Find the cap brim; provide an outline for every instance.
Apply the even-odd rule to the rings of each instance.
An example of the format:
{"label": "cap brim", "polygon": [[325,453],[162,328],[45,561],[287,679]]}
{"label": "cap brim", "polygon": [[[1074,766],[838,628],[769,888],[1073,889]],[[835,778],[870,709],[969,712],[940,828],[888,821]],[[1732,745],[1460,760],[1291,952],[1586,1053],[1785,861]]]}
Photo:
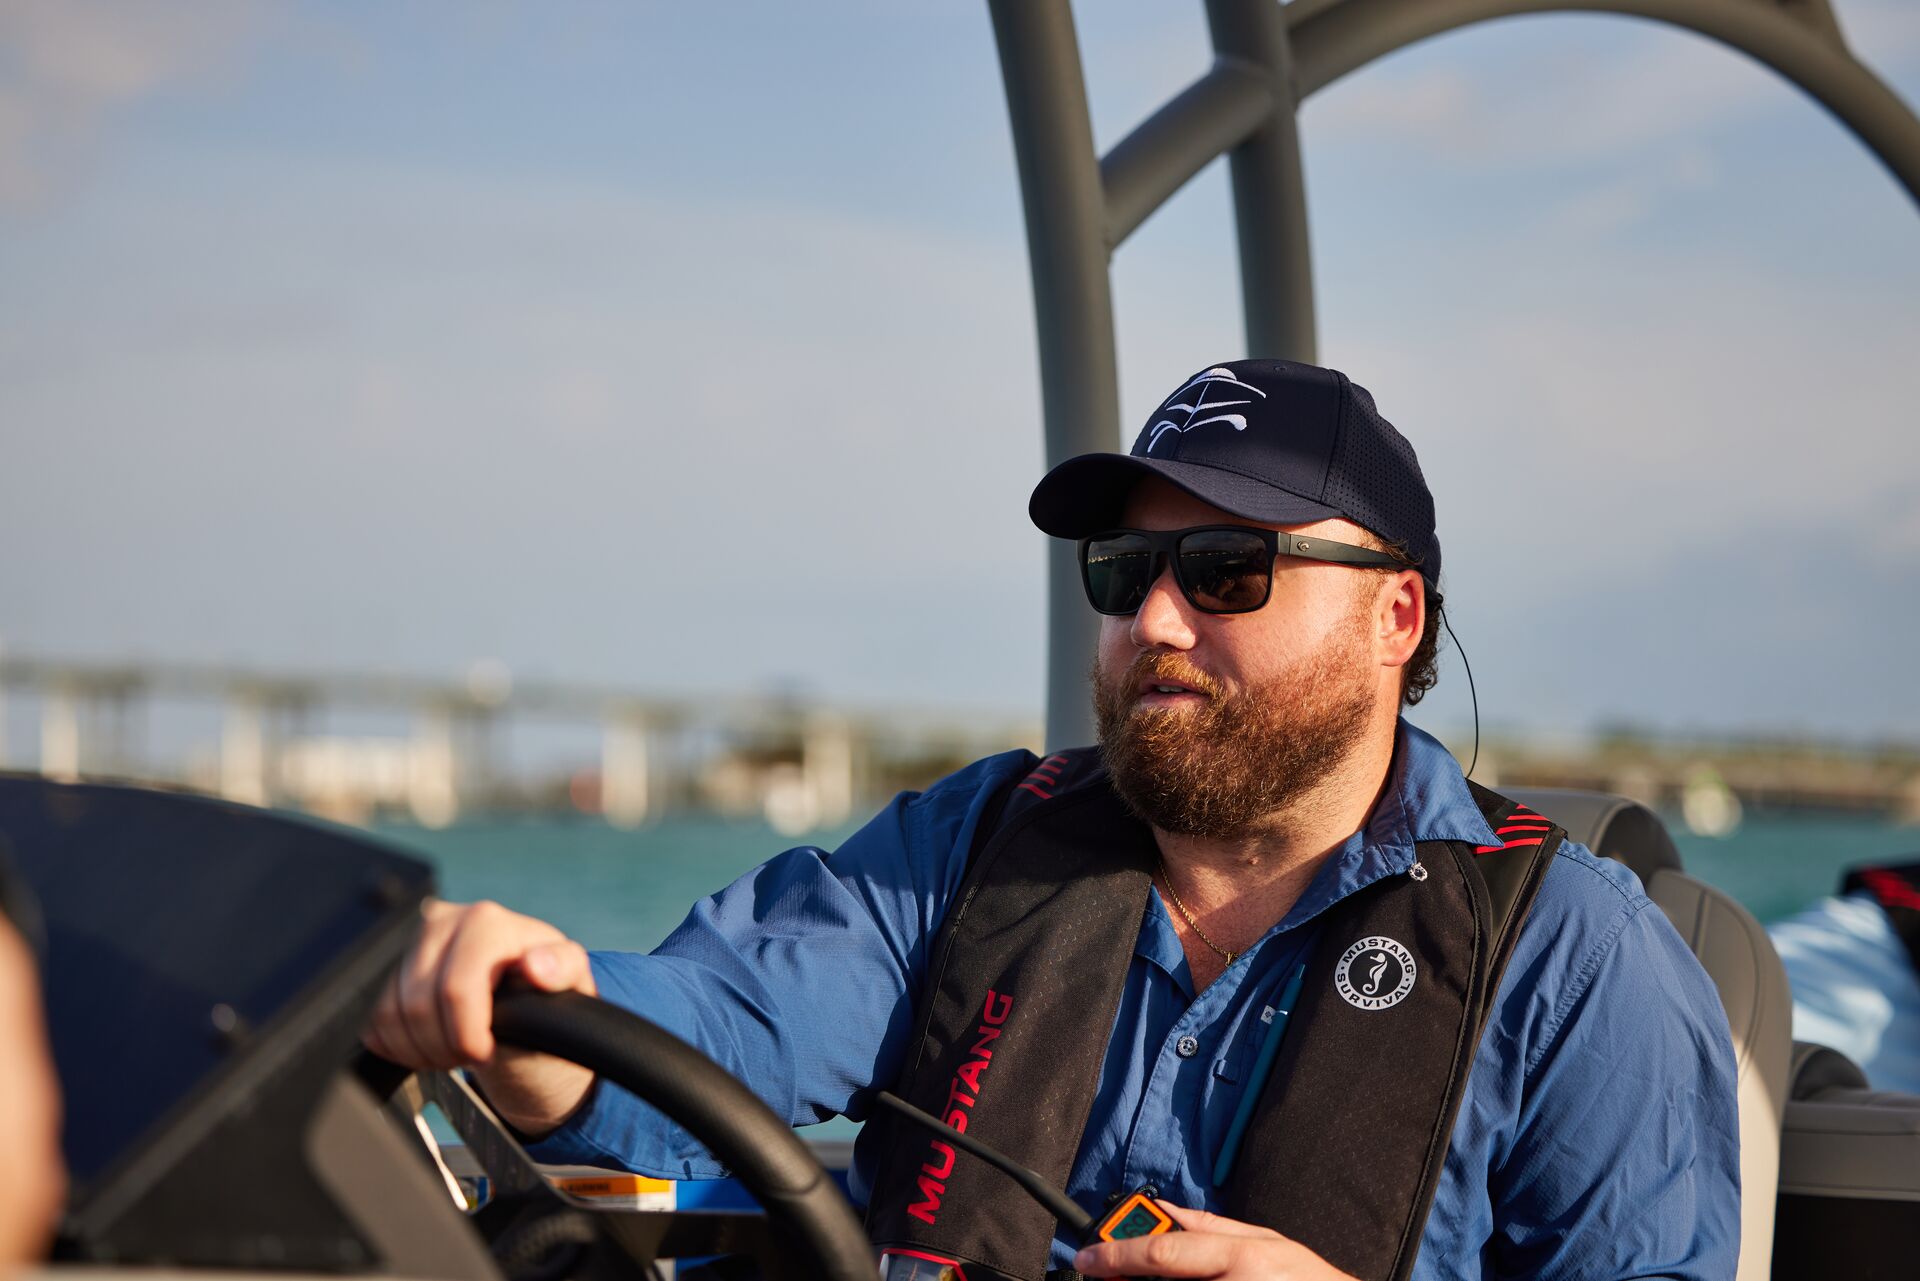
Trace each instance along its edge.
{"label": "cap brim", "polygon": [[1273,525],[1300,524],[1343,515],[1338,509],[1263,482],[1212,466],[1115,454],[1087,454],[1070,459],[1053,468],[1037,485],[1028,503],[1030,518],[1041,531],[1056,537],[1078,539],[1119,525],[1128,493],[1146,476],[1157,476],[1190,495],[1237,517]]}

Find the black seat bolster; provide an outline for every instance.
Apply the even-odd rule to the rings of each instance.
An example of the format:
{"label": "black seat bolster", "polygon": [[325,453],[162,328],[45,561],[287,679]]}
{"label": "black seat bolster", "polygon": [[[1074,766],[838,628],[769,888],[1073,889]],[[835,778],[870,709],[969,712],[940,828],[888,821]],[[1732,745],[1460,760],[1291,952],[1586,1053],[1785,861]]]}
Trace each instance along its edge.
{"label": "black seat bolster", "polygon": [[1789,1073],[1789,1100],[1816,1099],[1829,1090],[1868,1090],[1869,1083],[1864,1071],[1848,1057],[1833,1048],[1815,1043],[1795,1040],[1793,1044]]}

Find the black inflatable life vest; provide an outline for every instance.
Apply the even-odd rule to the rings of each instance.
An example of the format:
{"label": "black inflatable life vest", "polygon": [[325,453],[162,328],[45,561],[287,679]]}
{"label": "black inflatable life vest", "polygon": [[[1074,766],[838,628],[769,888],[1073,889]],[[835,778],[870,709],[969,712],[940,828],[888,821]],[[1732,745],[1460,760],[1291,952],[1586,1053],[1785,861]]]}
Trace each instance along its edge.
{"label": "black inflatable life vest", "polygon": [[[1410,1274],[1478,1043],[1507,960],[1563,831],[1523,806],[1469,784],[1502,845],[1418,842],[1415,869],[1360,889],[1327,911],[1293,1019],[1222,1196],[1227,1213],[1293,1237],[1362,1281],[1402,1281]],[[1010,789],[997,816],[983,819],[966,877],[934,943],[917,1028],[896,1093],[1065,1187],[1081,1144],[1149,894],[1158,851],[1149,827],[1124,809],[1091,747],[1049,757]],[[868,1124],[888,1126],[867,1214],[869,1235],[883,1250],[961,1263],[970,1281],[996,1276],[1042,1281],[1057,1223],[1005,1174],[890,1116]],[[1348,966],[1376,968],[1378,951],[1392,956],[1377,998],[1337,990]],[[1366,1089],[1356,1089],[1357,1065],[1365,1066]]]}
{"label": "black inflatable life vest", "polygon": [[1920,862],[1901,865],[1852,869],[1844,878],[1841,891],[1844,895],[1863,889],[1871,894],[1886,913],[1895,932],[1905,946],[1916,969],[1920,974]]}

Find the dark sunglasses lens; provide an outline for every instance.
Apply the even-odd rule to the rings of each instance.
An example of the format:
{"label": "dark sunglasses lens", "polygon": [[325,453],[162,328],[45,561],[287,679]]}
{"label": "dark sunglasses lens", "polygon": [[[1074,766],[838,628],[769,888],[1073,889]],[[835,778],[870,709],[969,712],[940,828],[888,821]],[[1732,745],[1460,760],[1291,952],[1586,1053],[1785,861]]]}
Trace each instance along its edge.
{"label": "dark sunglasses lens", "polygon": [[1270,589],[1272,561],[1264,540],[1257,535],[1224,530],[1210,530],[1187,534],[1179,544],[1180,573],[1192,603],[1200,609],[1216,612],[1239,612],[1258,608],[1265,603]]}
{"label": "dark sunglasses lens", "polygon": [[1120,615],[1135,612],[1144,600],[1151,583],[1153,551],[1146,539],[1134,534],[1118,534],[1089,540],[1084,551],[1083,568],[1084,580],[1091,604],[1101,614]]}

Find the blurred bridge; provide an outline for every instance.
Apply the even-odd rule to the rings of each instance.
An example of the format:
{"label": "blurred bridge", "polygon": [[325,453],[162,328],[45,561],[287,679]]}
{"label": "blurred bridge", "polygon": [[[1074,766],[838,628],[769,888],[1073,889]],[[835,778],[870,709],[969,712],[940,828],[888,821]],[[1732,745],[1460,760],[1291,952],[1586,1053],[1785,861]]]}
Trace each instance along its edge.
{"label": "blurred bridge", "polygon": [[[438,827],[473,809],[574,807],[631,827],[672,808],[760,814],[790,833],[843,823],[874,799],[993,751],[1038,743],[1039,725],[1003,714],[907,709],[856,711],[781,696],[670,698],[590,685],[516,682],[500,664],[477,663],[461,681],[360,673],[271,673],[212,664],[76,662],[0,653],[0,768],[34,768],[53,778],[128,778],[194,788],[248,804],[296,806],[352,822],[394,811]],[[598,734],[598,761],[555,778],[531,779],[503,765],[503,743],[517,725],[534,724]],[[155,705],[217,712],[215,742],[162,761],[151,749],[149,723]],[[10,697],[38,711],[37,753],[8,752],[6,704]],[[401,732],[348,735],[326,731],[341,710],[401,720]]]}
{"label": "blurred bridge", "polygon": [[[590,685],[515,681],[499,664],[477,664],[459,681],[357,673],[271,673],[206,664],[90,664],[0,653],[0,768],[34,768],[55,778],[124,778],[192,788],[249,804],[293,806],[353,822],[393,813],[439,827],[475,810],[576,810],[631,827],[673,810],[759,816],[790,834],[844,823],[903,787],[917,787],[988,752],[1039,744],[1039,720],[951,709],[852,710],[788,697],[738,695],[670,698]],[[1699,831],[1737,820],[1740,806],[1844,812],[1920,824],[1920,744],[1865,746],[1789,738],[1699,739],[1615,731],[1588,739],[1551,741],[1492,735],[1481,753],[1475,777],[1491,785],[1569,786],[1621,793],[1683,817]],[[557,775],[510,764],[505,749],[515,734],[559,727],[573,734],[572,763]],[[197,708],[204,729],[185,749],[157,754],[148,740],[151,709],[179,710]],[[13,726],[38,718],[37,752],[7,751],[7,698],[17,699]],[[338,732],[342,712],[385,724],[384,732]]]}

